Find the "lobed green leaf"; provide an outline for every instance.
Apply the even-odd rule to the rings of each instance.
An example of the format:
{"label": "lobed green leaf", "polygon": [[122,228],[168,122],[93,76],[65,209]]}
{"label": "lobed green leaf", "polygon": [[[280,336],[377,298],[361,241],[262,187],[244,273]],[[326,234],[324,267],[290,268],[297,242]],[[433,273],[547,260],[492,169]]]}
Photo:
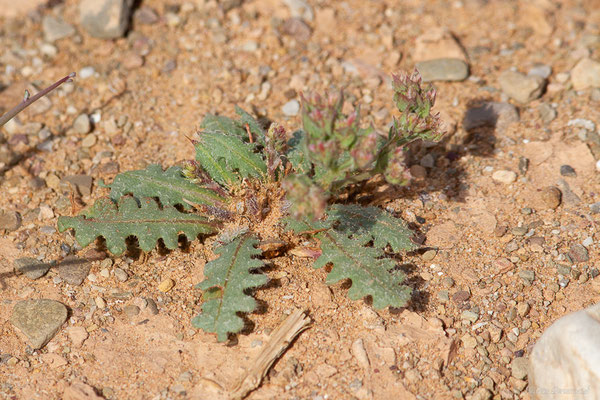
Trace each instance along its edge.
{"label": "lobed green leaf", "polygon": [[258,239],[249,233],[236,238],[229,243],[218,248],[214,251],[219,254],[218,258],[206,264],[204,272],[206,279],[196,286],[208,294],[202,306],[202,313],[192,319],[193,325],[206,331],[216,333],[219,341],[226,341],[229,333],[237,333],[244,327],[244,320],[236,314],[243,312],[250,312],[256,309],[256,302],[254,298],[246,294],[246,290],[264,285],[267,281],[267,276],[260,274],[254,274],[250,272],[263,266],[263,262],[255,258],[263,252],[256,247]]}
{"label": "lobed green leaf", "polygon": [[402,250],[409,251],[419,247],[410,240],[414,234],[403,220],[395,217],[386,211],[376,207],[367,207],[351,204],[335,204],[330,206],[327,212],[329,221],[337,221],[336,230],[351,235],[369,235],[374,240],[374,247],[384,248],[388,243],[394,252],[398,252]]}
{"label": "lobed green leaf", "polygon": [[131,194],[136,198],[149,197],[157,197],[163,206],[181,205],[186,209],[190,209],[191,205],[188,202],[213,206],[217,206],[225,202],[225,199],[214,191],[200,186],[191,182],[182,175],[180,167],[171,167],[164,171],[160,165],[153,164],[142,170],[130,171],[118,174],[111,185],[110,198],[115,202],[124,195]]}
{"label": "lobed green leaf", "polygon": [[401,285],[405,278],[404,274],[400,271],[392,271],[397,264],[389,258],[381,258],[384,254],[381,248],[365,247],[366,243],[370,241],[370,237],[358,235],[352,238],[343,233],[332,230],[317,233],[316,237],[321,241],[322,255],[315,261],[314,268],[320,268],[330,263],[334,265],[331,271],[327,276],[326,283],[332,284],[344,279],[349,279],[353,282],[348,292],[349,299],[357,300],[368,296],[372,297],[374,308],[381,309],[389,306],[396,307],[404,307],[411,298],[411,289],[405,285]]}
{"label": "lobed green leaf", "polygon": [[198,141],[195,145],[196,153],[196,159],[205,171],[210,175],[212,179],[225,186],[229,187],[239,183],[241,178],[247,178],[252,177],[261,179],[266,175],[267,167],[260,155],[255,153],[253,144],[245,143],[240,139],[234,136],[216,132],[209,131],[202,132]]}
{"label": "lobed green leaf", "polygon": [[167,249],[175,249],[178,245],[178,237],[181,232],[190,240],[194,240],[199,234],[210,234],[215,232],[220,224],[210,221],[205,217],[193,214],[182,213],[170,205],[161,209],[153,198],[141,198],[139,207],[135,198],[125,195],[116,205],[110,198],[99,198],[92,207],[76,217],[59,217],[58,228],[61,233],[70,228],[75,229],[75,238],[83,248],[100,236],[105,237],[107,249],[115,255],[121,255],[126,249],[125,239],[130,236],[137,236],[141,250],[150,251],[155,247],[158,240],[162,239]]}

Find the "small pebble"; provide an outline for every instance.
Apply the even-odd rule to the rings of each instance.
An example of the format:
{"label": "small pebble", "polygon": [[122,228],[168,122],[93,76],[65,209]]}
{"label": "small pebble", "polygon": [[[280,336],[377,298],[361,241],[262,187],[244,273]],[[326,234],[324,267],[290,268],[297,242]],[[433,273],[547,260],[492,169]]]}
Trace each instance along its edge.
{"label": "small pebble", "polygon": [[466,320],[472,323],[475,323],[479,318],[479,314],[470,310],[466,310],[462,312],[461,317],[464,320]]}
{"label": "small pebble", "polygon": [[451,288],[454,286],[455,282],[451,277],[445,277],[442,281],[442,283],[443,287],[447,288]]}
{"label": "small pebble", "polygon": [[560,173],[562,176],[569,177],[576,177],[577,175],[576,171],[569,165],[562,165],[560,168]]}
{"label": "small pebble", "polygon": [[465,334],[461,339],[463,343],[464,347],[470,349],[470,348],[474,348],[477,346],[477,342],[476,338],[468,334]]}
{"label": "small pebble", "polygon": [[548,186],[541,189],[540,194],[540,199],[543,206],[549,209],[556,209],[561,203],[562,196],[562,192],[557,187],[553,186]]}
{"label": "small pebble", "polygon": [[466,79],[469,74],[469,67],[463,60],[452,58],[439,58],[425,61],[417,62],[415,66],[418,71],[419,71],[424,82],[439,81],[461,81]]}
{"label": "small pebble", "polygon": [[508,96],[521,103],[527,103],[540,97],[545,85],[545,79],[538,76],[527,76],[515,71],[507,70],[499,75],[498,82],[503,92],[507,94]]}
{"label": "small pebble", "polygon": [[491,399],[493,395],[491,391],[487,388],[483,387],[479,387],[481,388],[476,389],[472,396],[471,395],[470,400],[489,400]]}
{"label": "small pebble", "polygon": [[99,296],[94,299],[94,301],[95,303],[98,308],[98,309],[103,310],[107,305],[106,301],[101,297]]}
{"label": "small pebble", "polygon": [[58,266],[58,272],[61,279],[69,284],[78,286],[82,284],[85,279],[89,274],[91,268],[91,264],[88,260],[83,258],[79,258],[75,256],[66,256],[63,260]]}
{"label": "small pebble", "polygon": [[574,90],[578,91],[586,89],[590,87],[600,87],[600,63],[589,58],[582,58],[571,71],[570,77]]}
{"label": "small pebble", "polygon": [[95,74],[95,70],[93,67],[89,66],[81,69],[77,75],[78,78],[82,79],[86,79],[91,77]]}
{"label": "small pebble", "polygon": [[89,117],[87,114],[80,114],[75,120],[73,124],[73,129],[75,133],[80,134],[86,134],[90,132],[91,130],[91,125]]}
{"label": "small pebble", "polygon": [[516,181],[517,177],[517,175],[515,172],[506,170],[497,170],[499,171],[495,171],[492,175],[492,179],[495,181],[506,184],[510,184]]}
{"label": "small pebble", "polygon": [[527,75],[530,76],[537,76],[547,80],[552,73],[552,67],[548,65],[542,64],[540,64],[533,67],[528,71]]}
{"label": "small pebble", "polygon": [[453,294],[452,298],[455,303],[461,303],[467,301],[471,296],[469,292],[465,290],[460,290],[462,291],[457,291],[457,292]]}
{"label": "small pebble", "polygon": [[426,252],[422,254],[421,258],[425,261],[430,261],[434,259],[437,254],[437,250],[431,249],[432,250],[427,250]]}
{"label": "small pebble", "polygon": [[138,306],[129,304],[131,305],[126,305],[123,309],[124,312],[126,316],[127,316],[130,318],[137,316],[140,312],[140,308]]}
{"label": "small pebble", "polygon": [[289,116],[289,117],[296,116],[300,110],[300,103],[296,100],[294,99],[289,101],[282,107],[282,111],[284,115]]}
{"label": "small pebble", "polygon": [[164,280],[159,284],[158,288],[160,291],[165,293],[169,291],[175,286],[175,281],[170,278],[168,278]]}
{"label": "small pebble", "polygon": [[535,272],[531,270],[520,270],[518,273],[519,277],[528,285],[532,284],[535,278]]}
{"label": "small pebble", "polygon": [[122,269],[117,267],[117,268],[114,269],[114,274],[118,281],[122,282],[126,282],[128,279],[128,274]]}
{"label": "small pebble", "polygon": [[22,220],[21,216],[18,212],[14,211],[6,211],[0,210],[0,230],[14,231],[18,229],[22,224]]}
{"label": "small pebble", "polygon": [[527,378],[529,364],[528,360],[524,357],[516,357],[511,363],[511,373],[514,378],[521,380]]}
{"label": "small pebble", "polygon": [[89,134],[82,140],[81,145],[81,146],[85,148],[89,148],[95,145],[97,141],[97,137],[93,134]]}
{"label": "small pebble", "polygon": [[580,244],[575,244],[573,245],[572,245],[568,253],[567,253],[570,258],[575,262],[578,263],[583,262],[587,262],[589,259],[589,254],[587,248]]}
{"label": "small pebble", "polygon": [[442,302],[448,302],[449,300],[449,293],[447,290],[443,290],[438,292],[438,299]]}

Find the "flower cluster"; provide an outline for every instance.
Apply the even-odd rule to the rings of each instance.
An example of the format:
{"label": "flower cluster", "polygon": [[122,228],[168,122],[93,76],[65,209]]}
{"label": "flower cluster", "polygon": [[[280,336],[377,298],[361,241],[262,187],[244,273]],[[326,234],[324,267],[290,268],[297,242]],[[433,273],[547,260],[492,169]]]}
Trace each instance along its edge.
{"label": "flower cluster", "polygon": [[405,184],[411,179],[404,161],[406,146],[416,140],[436,140],[440,138],[440,123],[439,116],[431,112],[436,96],[436,90],[431,86],[423,87],[419,73],[415,70],[411,75],[403,73],[393,77],[394,102],[400,114],[398,118],[394,118],[387,137],[379,134],[371,127],[361,127],[359,110],[355,109],[346,116],[342,111],[344,103],[343,93],[333,94],[303,96],[302,119],[305,134],[303,150],[312,167],[312,171],[305,176],[287,179],[285,185],[289,198],[294,205],[293,211],[297,214],[319,216],[319,210],[323,210],[327,201],[348,185],[358,183],[381,173],[390,184]]}

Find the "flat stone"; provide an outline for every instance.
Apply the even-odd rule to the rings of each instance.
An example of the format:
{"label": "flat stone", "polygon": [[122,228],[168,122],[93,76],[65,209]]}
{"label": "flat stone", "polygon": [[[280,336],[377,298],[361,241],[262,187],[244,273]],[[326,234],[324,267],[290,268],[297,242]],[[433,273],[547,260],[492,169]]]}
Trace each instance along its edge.
{"label": "flat stone", "polygon": [[579,61],[571,71],[571,80],[574,90],[583,90],[591,87],[596,88],[600,87],[600,62],[594,61],[588,58],[584,58]]}
{"label": "flat stone", "polygon": [[138,306],[134,305],[128,305],[124,307],[123,311],[127,317],[132,318],[136,316],[140,313],[140,309]]}
{"label": "flat stone", "polygon": [[585,398],[584,393],[595,394],[600,393],[600,348],[597,341],[600,336],[600,303],[584,310],[570,314],[561,318],[548,328],[537,342],[530,356],[529,375],[529,382],[531,393],[537,393],[537,399],[543,400],[556,399],[555,393],[547,388],[572,388],[572,390],[580,390],[581,398]]}
{"label": "flat stone", "polygon": [[495,128],[499,133],[503,133],[510,123],[519,122],[519,115],[516,107],[508,103],[496,102],[487,102],[480,106],[468,109],[462,122],[464,129],[468,131],[477,128],[485,126]]}
{"label": "flat stone", "polygon": [[540,97],[545,86],[545,79],[538,76],[527,76],[515,71],[507,70],[499,75],[498,82],[503,92],[507,94],[508,96],[521,103],[527,103]]}
{"label": "flat stone", "polygon": [[24,258],[19,258],[14,261],[15,272],[26,275],[30,279],[35,280],[40,278],[46,274],[51,267],[51,263],[44,263],[34,258],[26,257],[22,257]]}
{"label": "flat stone", "polygon": [[89,134],[82,140],[81,145],[84,148],[89,148],[95,145],[97,141],[97,137],[93,134]]}
{"label": "flat stone", "polygon": [[49,42],[54,42],[54,41],[69,37],[75,33],[74,27],[66,22],[61,18],[56,17],[49,15],[45,15],[42,21],[42,28],[44,35],[44,39]]}
{"label": "flat stone", "polygon": [[6,211],[0,210],[0,230],[13,231],[17,230],[21,226],[22,220],[21,216],[18,212],[14,211]]}
{"label": "flat stone", "polygon": [[62,303],[48,299],[37,299],[33,300],[25,300],[20,302],[15,305],[10,319],[11,323],[27,337],[32,348],[39,349],[46,345],[56,334],[67,318],[68,313],[66,307]]}
{"label": "flat stone", "polygon": [[456,303],[461,303],[467,301],[471,296],[469,292],[465,290],[460,290],[462,291],[458,291],[452,295],[452,300]]}
{"label": "flat stone", "polygon": [[495,181],[506,184],[510,184],[516,181],[517,177],[517,175],[515,172],[506,170],[497,170],[499,171],[495,171],[492,175],[492,179]]}
{"label": "flat stone", "polygon": [[526,283],[530,286],[532,284],[535,278],[535,272],[532,270],[520,270],[518,273],[519,277]]}
{"label": "flat stone", "polygon": [[91,268],[91,264],[88,260],[79,258],[75,256],[68,256],[58,265],[58,270],[60,278],[69,284],[77,286],[82,284],[85,279],[88,275]]}
{"label": "flat stone", "polygon": [[116,269],[115,267],[114,273],[115,277],[121,282],[125,282],[128,280],[128,276],[127,272],[122,269],[117,267]]}
{"label": "flat stone", "polygon": [[104,39],[115,39],[123,36],[128,28],[129,20],[132,10],[133,0],[82,0],[79,7],[80,15],[80,22],[83,28],[93,37]]}
{"label": "flat stone", "polygon": [[61,184],[69,188],[71,184],[82,196],[89,196],[91,193],[93,178],[88,175],[82,175],[70,175],[65,177],[61,180]]}
{"label": "flat stone", "polygon": [[440,58],[431,60],[423,61],[416,63],[416,69],[420,72],[423,82],[440,81],[461,81],[467,78],[469,74],[469,69],[467,63],[461,59],[449,58]]}
{"label": "flat stone", "polygon": [[579,244],[576,244],[572,245],[568,253],[572,260],[578,263],[582,262],[586,262],[589,261],[589,254],[587,249],[583,245]]}
{"label": "flat stone", "polygon": [[466,310],[462,312],[461,317],[464,320],[466,320],[472,323],[475,323],[479,318],[479,314],[474,312],[470,310]]}

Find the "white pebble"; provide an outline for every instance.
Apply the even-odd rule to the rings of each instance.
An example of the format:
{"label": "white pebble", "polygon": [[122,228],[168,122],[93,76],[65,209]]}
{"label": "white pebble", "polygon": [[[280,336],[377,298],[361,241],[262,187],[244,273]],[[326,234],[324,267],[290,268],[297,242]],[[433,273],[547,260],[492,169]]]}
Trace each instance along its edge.
{"label": "white pebble", "polygon": [[282,112],[287,116],[296,116],[300,110],[300,105],[298,101],[294,99],[287,102],[282,108]]}
{"label": "white pebble", "polygon": [[92,67],[90,66],[82,68],[79,72],[77,76],[81,79],[85,79],[90,77],[94,75],[95,71],[96,70]]}

